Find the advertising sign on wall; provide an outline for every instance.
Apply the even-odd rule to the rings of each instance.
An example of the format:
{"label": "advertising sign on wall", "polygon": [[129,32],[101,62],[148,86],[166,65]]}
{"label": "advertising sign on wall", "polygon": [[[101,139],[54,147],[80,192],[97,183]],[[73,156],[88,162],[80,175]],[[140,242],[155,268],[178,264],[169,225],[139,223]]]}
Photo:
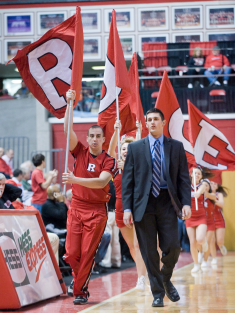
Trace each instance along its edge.
{"label": "advertising sign on wall", "polygon": [[0,247],[3,254],[13,282],[22,307],[23,306],[43,300],[59,295],[63,293],[49,253],[43,236],[35,215],[22,216],[0,216]]}

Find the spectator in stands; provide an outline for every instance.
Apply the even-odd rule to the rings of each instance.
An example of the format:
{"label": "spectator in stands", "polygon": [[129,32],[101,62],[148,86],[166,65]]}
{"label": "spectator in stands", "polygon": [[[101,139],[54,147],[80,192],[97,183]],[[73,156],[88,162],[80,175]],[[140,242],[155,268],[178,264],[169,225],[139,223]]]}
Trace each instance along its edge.
{"label": "spectator in stands", "polygon": [[21,86],[14,95],[14,97],[19,98],[23,98],[28,97],[28,96],[30,92],[26,85],[25,84],[23,80],[22,81]]}
{"label": "spectator in stands", "polygon": [[11,178],[13,174],[11,168],[7,164],[3,158],[2,158],[4,154],[4,150],[1,146],[0,148],[0,173],[3,173],[7,179],[10,179]]}
{"label": "spectator in stands", "polygon": [[71,204],[72,198],[72,189],[70,189],[66,191],[66,201],[65,202],[69,210]]}
{"label": "spectator in stands", "polygon": [[19,198],[22,192],[23,191],[19,188],[15,186],[10,184],[6,184],[6,178],[4,174],[0,173],[0,209],[14,209],[14,207],[12,204],[12,202]]}
{"label": "spectator in stands", "polygon": [[47,195],[48,197],[46,202],[42,206],[42,211],[41,213],[44,224],[46,228],[47,232],[55,234],[59,237],[59,256],[62,257],[65,252],[65,243],[67,231],[66,227],[67,217],[67,213],[68,209],[65,203],[65,198],[60,191],[59,187],[55,185],[52,185],[47,188]]}
{"label": "spectator in stands", "polygon": [[25,167],[29,168],[30,172],[31,173],[32,173],[34,168],[33,163],[29,160],[26,161],[20,165],[20,169],[21,167]]}
{"label": "spectator in stands", "polygon": [[[189,69],[188,71],[188,75],[203,75],[204,73],[204,61],[203,53],[201,49],[202,48],[197,47],[193,52],[193,56],[189,59],[188,65]],[[189,78],[189,81],[188,88],[193,88],[193,78]],[[204,88],[204,86],[201,82],[199,87]]]}
{"label": "spectator in stands", "polygon": [[5,155],[2,156],[2,158],[7,164],[11,169],[12,173],[14,170],[13,165],[14,151],[12,149],[8,149],[8,151],[7,149]]}
{"label": "spectator in stands", "polygon": [[22,178],[21,183],[23,188],[23,192],[22,199],[23,204],[30,205],[31,205],[31,201],[33,194],[32,190],[31,185],[29,182],[30,176],[31,176],[31,172],[29,168],[21,165],[20,170],[21,168],[22,174]]}
{"label": "spectator in stands", "polygon": [[15,169],[13,173],[13,175],[12,180],[16,183],[18,187],[22,189],[23,192],[23,187],[21,182],[23,178],[23,174],[22,170],[18,169]]}
{"label": "spectator in stands", "polygon": [[21,182],[24,189],[24,190],[31,191],[32,191],[31,184],[29,182],[29,178],[30,180],[31,173],[30,169],[26,166],[22,166],[21,164],[20,168],[22,172],[22,178]]}
{"label": "spectator in stands", "polygon": [[47,187],[47,198],[46,202],[42,205],[42,211],[41,213],[43,221],[46,227],[49,224],[53,224],[54,228],[61,229],[66,229],[67,213],[68,209],[65,203],[65,198],[61,192],[60,191],[59,187],[55,185]]}
{"label": "spectator in stands", "polygon": [[43,169],[46,167],[45,156],[41,154],[36,154],[33,158],[32,160],[35,167],[36,167],[33,172],[31,178],[32,182],[31,187],[32,185],[33,195],[31,203],[34,207],[38,209],[41,214],[42,205],[46,202],[47,198],[47,189],[50,185],[52,181],[52,179],[58,175],[58,171],[54,169],[54,170],[49,172],[48,175],[47,179],[45,180],[43,176]]}
{"label": "spectator in stands", "polygon": [[[204,73],[207,77],[210,83],[210,85],[221,85],[219,81],[217,80],[218,74],[222,74],[223,73],[228,75],[231,73],[231,69],[229,61],[226,56],[220,53],[220,49],[218,46],[214,46],[212,50],[212,54],[208,55],[205,62],[205,68],[208,68]],[[227,86],[229,78],[229,76],[224,76],[223,79],[223,83],[226,87]]]}
{"label": "spectator in stands", "polygon": [[[13,177],[12,178],[7,180],[6,182],[10,184],[12,184],[18,187],[22,190],[21,196],[20,197],[22,202],[26,202],[24,201],[25,199],[25,193],[27,193],[27,191],[25,191],[23,186],[22,184],[23,174],[22,170],[18,169],[15,169],[13,173]],[[30,203],[26,203],[29,204],[30,206]],[[32,193],[31,196],[32,198]]]}

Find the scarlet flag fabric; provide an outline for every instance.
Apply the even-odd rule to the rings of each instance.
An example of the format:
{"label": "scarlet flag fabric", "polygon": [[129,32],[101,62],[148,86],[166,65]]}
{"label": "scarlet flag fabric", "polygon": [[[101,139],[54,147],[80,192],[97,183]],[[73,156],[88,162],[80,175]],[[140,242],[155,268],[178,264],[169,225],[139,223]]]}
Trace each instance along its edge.
{"label": "scarlet flag fabric", "polygon": [[188,137],[184,128],[184,122],[183,115],[181,110],[173,88],[166,71],[164,71],[163,78],[161,83],[158,97],[156,101],[155,108],[159,109],[163,112],[166,122],[166,124],[163,131],[165,136],[175,139],[183,143],[186,154],[189,167],[196,165],[193,153],[193,150],[189,140],[187,139]]}
{"label": "scarlet flag fabric", "polygon": [[107,52],[105,66],[104,79],[102,87],[100,105],[98,119],[98,125],[102,127],[104,130],[106,140],[103,146],[107,151],[111,137],[114,131],[114,125],[116,117],[116,86],[118,87],[117,91],[119,106],[119,115],[122,125],[121,136],[137,128],[135,118],[132,114],[129,104],[131,97],[131,89],[129,83],[128,75],[125,61],[122,48],[117,29],[116,22],[116,14],[113,9],[109,36]]}
{"label": "scarlet flag fabric", "polygon": [[72,75],[72,87],[76,92],[76,98],[74,102],[74,107],[77,103],[80,95],[83,65],[83,32],[80,8],[77,6],[76,14],[55,27],[51,29],[35,42],[18,51],[15,57],[12,59],[15,63],[23,80],[30,91],[38,101],[42,104],[55,116],[59,118],[64,117],[66,106],[66,91],[70,88]]}
{"label": "scarlet flag fabric", "polygon": [[141,136],[142,138],[147,136],[149,132],[146,126],[146,123],[142,105],[139,92],[139,82],[138,67],[136,51],[133,55],[131,64],[128,72],[128,76],[130,84],[131,90],[131,95],[130,106],[132,114],[136,117],[136,120],[140,121],[142,125],[142,132]]}
{"label": "scarlet flag fabric", "polygon": [[189,137],[191,143],[194,148],[194,153],[196,162],[200,165],[207,168],[215,170],[235,170],[235,153],[232,147],[227,139],[221,131],[214,125],[212,121],[208,118],[188,100],[189,124]]}

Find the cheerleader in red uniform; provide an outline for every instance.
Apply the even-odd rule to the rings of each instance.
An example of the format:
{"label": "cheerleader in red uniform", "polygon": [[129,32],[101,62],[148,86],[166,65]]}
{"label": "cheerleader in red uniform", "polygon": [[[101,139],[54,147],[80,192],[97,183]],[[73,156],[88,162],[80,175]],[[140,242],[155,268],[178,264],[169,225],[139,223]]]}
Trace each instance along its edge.
{"label": "cheerleader in red uniform", "polygon": [[202,180],[206,183],[205,191],[204,195],[205,197],[204,202],[204,206],[206,211],[207,219],[207,229],[206,238],[208,245],[208,250],[204,253],[204,257],[202,262],[201,267],[205,269],[209,266],[208,265],[207,261],[210,254],[210,246],[215,230],[214,211],[216,196],[214,192],[213,194],[210,185],[210,181],[207,179]]}
{"label": "cheerleader in red uniform", "polygon": [[226,255],[227,254],[227,250],[225,246],[224,247],[225,227],[225,221],[222,213],[222,209],[224,205],[224,197],[228,196],[227,195],[227,191],[226,193],[225,188],[215,182],[212,181],[210,182],[211,186],[212,192],[216,194],[215,207],[214,211],[215,229],[215,236],[213,236],[212,241],[210,247],[212,257],[212,261],[211,264],[213,265],[217,264],[216,253],[215,240],[216,238],[216,242],[220,249],[222,255]]}
{"label": "cheerleader in red uniform", "polygon": [[[206,239],[207,225],[207,221],[206,212],[204,206],[204,191],[205,193],[207,182],[202,181],[204,174],[201,168],[197,167],[195,170],[196,182],[196,190],[194,190],[193,181],[193,170],[191,176],[191,217],[185,221],[188,235],[190,243],[190,249],[192,257],[194,262],[194,266],[191,272],[194,273],[198,272],[200,269],[200,265],[198,261],[198,251],[206,252],[208,249],[208,245]],[[195,201],[196,197],[198,201],[198,210],[196,210]]]}
{"label": "cheerleader in red uniform", "polygon": [[[115,216],[116,223],[118,227],[119,227],[123,237],[127,244],[130,250],[131,255],[136,264],[138,279],[136,287],[137,290],[144,291],[146,282],[146,268],[143,260],[141,255],[134,227],[134,224],[132,228],[128,228],[123,222],[123,218],[122,195],[122,174],[128,148],[128,144],[136,140],[132,137],[125,137],[121,142],[120,153],[121,151],[121,160],[117,160],[117,168],[122,170],[120,175],[118,170],[114,176],[114,184],[116,193]],[[117,144],[117,131],[118,127],[121,131],[121,125],[120,121],[116,121],[114,128],[114,133],[111,139],[108,152],[109,155],[116,158],[116,152],[115,152]],[[137,127],[141,129],[141,124],[137,122]],[[141,139],[140,137],[136,139]]]}

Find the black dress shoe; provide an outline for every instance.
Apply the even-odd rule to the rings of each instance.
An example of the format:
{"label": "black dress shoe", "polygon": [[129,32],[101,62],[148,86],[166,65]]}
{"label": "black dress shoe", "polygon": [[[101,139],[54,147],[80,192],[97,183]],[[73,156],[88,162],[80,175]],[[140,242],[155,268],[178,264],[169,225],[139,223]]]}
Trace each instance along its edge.
{"label": "black dress shoe", "polygon": [[163,282],[163,284],[167,297],[173,302],[179,301],[180,299],[180,297],[176,289],[171,282],[172,281],[167,281],[169,282]]}
{"label": "black dress shoe", "polygon": [[152,304],[152,307],[164,307],[163,300],[163,298],[161,297],[157,297],[159,298],[155,298]]}

